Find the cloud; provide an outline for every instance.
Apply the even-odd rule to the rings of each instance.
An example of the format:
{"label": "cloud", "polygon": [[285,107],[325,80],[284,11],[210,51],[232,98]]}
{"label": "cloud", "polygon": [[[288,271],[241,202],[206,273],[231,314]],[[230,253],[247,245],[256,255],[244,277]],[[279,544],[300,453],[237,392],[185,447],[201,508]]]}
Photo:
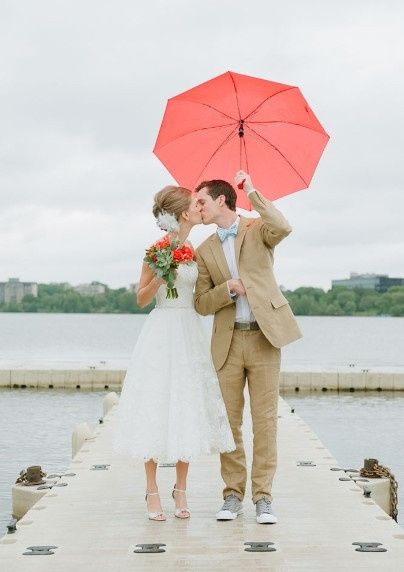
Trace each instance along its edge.
{"label": "cloud", "polygon": [[[381,271],[404,276],[402,257],[404,242],[400,218],[404,205],[402,161],[404,112],[402,67],[404,62],[404,43],[401,27],[404,9],[400,2],[381,3],[344,0],[337,5],[314,0],[275,2],[230,0],[195,2],[154,0],[141,6],[128,1],[104,2],[44,1],[3,2],[0,15],[0,122],[2,126],[0,145],[0,254],[1,280],[13,275],[29,280],[82,282],[99,279],[117,287],[137,280],[144,249],[157,235],[150,211],[154,193],[174,180],[151,153],[168,98],[229,69],[299,86],[315,112],[332,137],[309,189],[278,201],[295,230],[277,252],[278,281],[290,287],[306,284],[329,286],[332,277],[345,276],[351,271]],[[198,228],[192,233],[195,245],[211,232],[212,228]]]}

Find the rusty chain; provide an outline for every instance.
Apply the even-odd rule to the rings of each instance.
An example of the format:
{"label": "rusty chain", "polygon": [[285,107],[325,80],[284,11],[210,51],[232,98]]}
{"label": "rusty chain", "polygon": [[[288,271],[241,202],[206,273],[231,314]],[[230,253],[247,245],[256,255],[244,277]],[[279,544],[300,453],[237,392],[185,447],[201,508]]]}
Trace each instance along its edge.
{"label": "rusty chain", "polygon": [[371,468],[362,468],[360,471],[360,477],[377,478],[388,478],[390,482],[390,515],[397,523],[398,513],[398,484],[394,475],[389,468],[385,467],[375,462]]}
{"label": "rusty chain", "polygon": [[[20,484],[25,485],[30,484],[27,478],[28,472],[28,470],[21,470],[17,479],[14,484]],[[39,474],[41,479],[47,475],[46,471],[45,473],[40,467]]]}

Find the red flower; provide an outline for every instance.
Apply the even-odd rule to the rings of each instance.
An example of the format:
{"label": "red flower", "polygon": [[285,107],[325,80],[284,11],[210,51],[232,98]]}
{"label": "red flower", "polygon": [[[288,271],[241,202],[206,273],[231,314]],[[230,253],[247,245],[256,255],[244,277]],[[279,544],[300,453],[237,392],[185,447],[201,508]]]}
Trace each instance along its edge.
{"label": "red flower", "polygon": [[179,263],[184,262],[189,262],[193,260],[194,259],[194,255],[193,251],[190,247],[184,246],[183,247],[173,250],[172,254],[173,258],[174,261]]}
{"label": "red flower", "polygon": [[165,235],[165,236],[157,241],[154,246],[158,248],[159,249],[163,249],[169,247],[170,243],[170,239],[169,235]]}
{"label": "red flower", "polygon": [[172,251],[173,260],[176,262],[182,262],[183,260],[183,254],[181,250],[180,249],[176,249]]}

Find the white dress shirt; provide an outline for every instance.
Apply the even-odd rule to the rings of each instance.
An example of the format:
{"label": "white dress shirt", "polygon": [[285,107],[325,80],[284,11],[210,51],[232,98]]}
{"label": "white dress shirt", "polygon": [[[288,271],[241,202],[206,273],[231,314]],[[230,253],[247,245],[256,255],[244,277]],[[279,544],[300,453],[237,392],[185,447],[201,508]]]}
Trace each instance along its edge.
{"label": "white dress shirt", "polygon": [[[238,279],[240,278],[235,255],[235,236],[229,236],[222,242],[222,246],[224,253],[231,275],[233,279]],[[236,306],[236,315],[235,322],[252,322],[256,321],[248,301],[246,295],[238,295],[235,300]],[[240,218],[238,215],[235,223],[238,229]]]}

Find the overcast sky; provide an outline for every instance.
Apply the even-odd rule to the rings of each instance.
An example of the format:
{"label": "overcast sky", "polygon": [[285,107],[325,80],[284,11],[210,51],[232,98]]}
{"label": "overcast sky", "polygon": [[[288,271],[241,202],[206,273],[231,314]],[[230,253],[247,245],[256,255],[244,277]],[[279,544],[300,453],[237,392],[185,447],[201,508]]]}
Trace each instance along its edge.
{"label": "overcast sky", "polygon": [[[291,289],[305,284],[329,288],[331,279],[346,277],[350,271],[386,273],[404,277],[404,184],[403,180],[404,134],[404,6],[401,1],[343,0],[336,1],[210,0],[152,0],[140,3],[129,0],[48,0],[2,0],[0,14],[0,282],[14,276],[26,281],[79,283],[99,280],[117,288],[138,280],[144,248],[160,235],[151,213],[153,194],[174,181],[152,152],[167,99],[228,70],[298,86],[331,137],[309,189],[275,201],[295,230],[277,249],[276,270],[279,283]],[[211,226],[194,229],[190,238],[196,245],[215,229]]]}

